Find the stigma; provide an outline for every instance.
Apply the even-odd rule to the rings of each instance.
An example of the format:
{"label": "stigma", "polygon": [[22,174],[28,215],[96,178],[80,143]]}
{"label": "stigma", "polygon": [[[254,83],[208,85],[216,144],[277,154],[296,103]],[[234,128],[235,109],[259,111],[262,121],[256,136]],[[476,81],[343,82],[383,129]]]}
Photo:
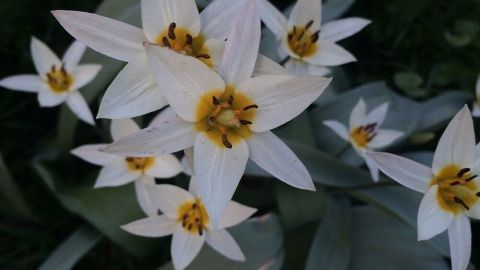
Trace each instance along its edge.
{"label": "stigma", "polygon": [[314,21],[312,20],[305,25],[301,26],[293,26],[293,28],[287,35],[287,41],[290,49],[300,58],[307,57],[312,55],[316,53],[317,49],[316,41],[317,43],[319,36],[320,30],[314,31],[311,30]]}

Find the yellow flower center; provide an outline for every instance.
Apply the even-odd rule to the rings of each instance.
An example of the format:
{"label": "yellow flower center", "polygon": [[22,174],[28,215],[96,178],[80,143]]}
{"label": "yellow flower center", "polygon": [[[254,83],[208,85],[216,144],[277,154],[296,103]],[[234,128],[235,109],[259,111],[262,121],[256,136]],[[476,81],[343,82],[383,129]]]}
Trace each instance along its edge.
{"label": "yellow flower center", "polygon": [[430,186],[438,185],[437,201],[442,209],[453,213],[457,215],[464,210],[469,210],[477,202],[480,195],[477,185],[474,180],[478,175],[472,175],[470,168],[462,168],[454,164],[450,165],[446,166],[430,181]]}
{"label": "yellow flower center", "polygon": [[182,224],[182,227],[188,232],[192,234],[197,234],[201,236],[207,227],[209,223],[209,217],[207,212],[203,204],[199,198],[194,201],[185,202],[181,205],[178,210],[178,216],[177,221]]}
{"label": "yellow flower center", "polygon": [[377,134],[375,130],[377,125],[377,123],[373,123],[366,125],[355,128],[351,131],[350,135],[351,139],[358,147],[363,148],[367,148],[368,144]]}
{"label": "yellow flower center", "polygon": [[319,31],[312,32],[310,28],[312,27],[313,21],[309,21],[305,26],[294,26],[292,30],[288,33],[287,38],[289,47],[297,56],[301,58],[311,56],[315,54],[318,48],[316,43],[319,38]]}
{"label": "yellow flower center", "polygon": [[133,172],[142,172],[142,173],[147,169],[153,166],[155,162],[155,157],[148,157],[144,158],[136,157],[126,157],[125,160],[127,164],[128,169]]}
{"label": "yellow flower center", "polygon": [[181,28],[177,28],[175,23],[171,23],[168,29],[157,38],[156,43],[161,46],[170,48],[175,51],[190,56],[195,57],[204,63],[211,68],[213,67],[213,62],[209,53],[208,49],[204,45],[204,39],[202,35],[194,37],[186,30]]}
{"label": "yellow flower center", "polygon": [[208,138],[212,140],[217,145],[221,147],[231,148],[243,138],[250,137],[252,133],[248,126],[254,122],[257,106],[253,104],[252,100],[231,87],[227,87],[225,91],[212,91],[207,93],[202,96],[197,106],[196,113],[197,122],[196,123],[196,129],[200,132],[205,132]]}
{"label": "yellow flower center", "polygon": [[74,79],[65,69],[63,65],[62,65],[59,70],[55,65],[53,65],[50,70],[47,74],[47,82],[49,87],[53,92],[58,93],[62,93],[68,91],[72,85],[74,81]]}

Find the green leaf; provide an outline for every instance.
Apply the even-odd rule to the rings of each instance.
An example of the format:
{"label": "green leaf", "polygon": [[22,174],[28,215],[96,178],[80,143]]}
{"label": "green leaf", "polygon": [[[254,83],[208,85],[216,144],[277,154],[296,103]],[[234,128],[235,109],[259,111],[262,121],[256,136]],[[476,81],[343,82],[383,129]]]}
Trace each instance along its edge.
{"label": "green leaf", "polygon": [[[220,269],[238,270],[263,269],[281,269],[282,256],[283,235],[281,227],[277,217],[271,213],[267,215],[250,219],[239,225],[229,229],[229,231],[238,243],[246,258],[246,262],[238,262],[230,260],[224,257],[205,244],[197,257],[193,261],[187,269],[203,270]],[[172,263],[168,263],[158,270],[168,270],[173,269]]]}
{"label": "green leaf", "polygon": [[328,0],[324,5],[323,3],[322,12],[322,22],[327,22],[335,19],[339,17],[345,13],[355,2],[355,0]]}
{"label": "green leaf", "polygon": [[351,245],[351,214],[349,202],[344,198],[337,200],[330,198],[328,201],[326,209],[321,222],[315,234],[309,253],[305,269],[310,270],[321,269],[342,270],[346,270],[349,262]]}
{"label": "green leaf", "polygon": [[61,245],[56,248],[54,252],[52,252],[46,260],[40,265],[39,270],[62,269],[72,269],[77,262],[91,249],[97,244],[102,237],[102,235],[95,229],[85,225],[79,228],[72,233],[67,239],[63,241]]}
{"label": "green leaf", "polygon": [[397,86],[407,95],[415,98],[425,97],[430,93],[426,89],[422,89],[421,86],[423,84],[423,80],[421,76],[414,72],[405,71],[403,72],[397,72],[394,76],[394,81]]}

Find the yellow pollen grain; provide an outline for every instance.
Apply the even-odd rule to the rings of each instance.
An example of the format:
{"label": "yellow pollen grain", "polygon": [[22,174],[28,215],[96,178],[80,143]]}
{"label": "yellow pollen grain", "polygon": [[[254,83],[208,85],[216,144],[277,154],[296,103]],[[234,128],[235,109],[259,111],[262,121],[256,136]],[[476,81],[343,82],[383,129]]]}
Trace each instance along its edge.
{"label": "yellow pollen grain", "polygon": [[47,83],[49,87],[54,93],[58,93],[58,94],[69,91],[71,86],[73,85],[74,80],[73,76],[66,71],[63,67],[60,67],[52,66],[51,70],[47,73]]}
{"label": "yellow pollen grain", "polygon": [[127,164],[128,169],[133,172],[145,172],[145,171],[153,166],[155,162],[155,157],[147,157],[143,158],[137,157],[126,157],[125,160]]}
{"label": "yellow pollen grain", "polygon": [[203,204],[200,199],[196,199],[193,201],[189,201],[184,203],[179,206],[177,213],[178,217],[177,218],[177,222],[181,224],[183,229],[187,232],[196,235],[203,235],[209,224],[210,220],[207,212]]}

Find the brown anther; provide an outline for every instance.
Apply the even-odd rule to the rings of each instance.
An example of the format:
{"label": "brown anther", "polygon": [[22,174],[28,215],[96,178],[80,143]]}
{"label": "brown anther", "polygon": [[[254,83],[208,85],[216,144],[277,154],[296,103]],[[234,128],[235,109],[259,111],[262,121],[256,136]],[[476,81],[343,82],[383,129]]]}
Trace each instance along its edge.
{"label": "brown anther", "polygon": [[131,157],[127,157],[126,160],[126,161],[131,162],[135,159]]}
{"label": "brown anther", "polygon": [[167,37],[163,37],[162,40],[163,46],[170,48],[171,48],[171,45]]}
{"label": "brown anther", "polygon": [[175,24],[174,22],[169,25],[168,33],[168,37],[173,40],[177,39],[176,38],[175,32],[176,24],[176,22]]}
{"label": "brown anther", "polygon": [[197,204],[194,203],[192,206],[192,209],[196,209],[197,208]]}
{"label": "brown anther", "polygon": [[292,34],[288,34],[288,39],[290,42],[293,38],[293,35]]}
{"label": "brown anther", "polygon": [[450,182],[450,186],[454,186],[462,184],[459,182],[461,181],[456,181],[451,183]]}
{"label": "brown anther", "polygon": [[54,81],[55,80],[51,74],[49,73],[47,73],[47,77],[49,81]]}
{"label": "brown anther", "polygon": [[478,175],[474,175],[470,177],[464,180],[467,182],[469,182],[476,178]]}
{"label": "brown anther", "polygon": [[136,169],[140,169],[141,167],[141,166],[137,164],[135,167]]}
{"label": "brown anther", "polygon": [[457,203],[461,204],[465,209],[470,210],[468,206],[465,204],[463,200],[457,197],[454,197],[454,201]]}
{"label": "brown anther", "polygon": [[186,40],[185,44],[188,45],[192,45],[193,41],[193,37],[189,34],[186,34]]}
{"label": "brown anther", "polygon": [[201,226],[198,227],[198,232],[201,237],[203,234],[203,227]]}
{"label": "brown anther", "polygon": [[367,139],[367,142],[371,142],[377,135],[376,131],[375,133],[371,134]]}
{"label": "brown anther", "polygon": [[478,197],[480,197],[480,192],[477,192],[476,195]]}
{"label": "brown anther", "polygon": [[66,70],[64,66],[64,65],[63,63],[60,70],[62,74],[62,75],[67,76],[67,74]]}
{"label": "brown anther", "polygon": [[300,34],[297,39],[297,41],[300,41],[303,37],[305,35],[306,29],[304,29]]}
{"label": "brown anther", "polygon": [[56,70],[56,66],[54,65],[52,65],[51,69],[51,73],[52,71],[54,73]]}
{"label": "brown anther", "polygon": [[293,29],[292,34],[295,35],[296,35],[296,29],[297,31],[296,26],[293,26]]}
{"label": "brown anther", "polygon": [[253,123],[251,121],[245,120],[239,119],[241,120],[239,120],[241,125],[250,125]]}
{"label": "brown anther", "polygon": [[319,37],[319,35],[320,31],[317,31],[311,35],[310,40],[313,44],[314,43],[318,41]]}
{"label": "brown anther", "polygon": [[243,108],[244,111],[246,111],[250,109],[256,109],[259,107],[255,104],[251,105],[250,105]]}
{"label": "brown anther", "polygon": [[210,55],[206,54],[200,54],[195,57],[197,58],[210,59],[211,58]]}
{"label": "brown anther", "polygon": [[191,230],[192,230],[193,225],[191,224],[189,224],[187,229],[190,231]]}
{"label": "brown anther", "polygon": [[378,123],[372,123],[365,126],[365,131],[368,132],[372,132],[375,128],[377,124]]}
{"label": "brown anther", "polygon": [[185,219],[183,222],[182,220],[182,226],[184,229],[187,225],[187,223]]}
{"label": "brown anther", "polygon": [[305,26],[305,29],[308,29],[313,25],[314,21],[313,20],[309,21]]}
{"label": "brown anther", "polygon": [[184,214],[182,218],[183,221],[184,219],[184,221],[188,218],[188,214]]}
{"label": "brown anther", "polygon": [[229,105],[232,105],[234,100],[234,97],[231,95],[230,94],[228,101],[227,101]]}
{"label": "brown anther", "polygon": [[216,96],[212,96],[212,101],[213,105],[215,105],[216,106],[220,104],[220,102]]}
{"label": "brown anther", "polygon": [[198,223],[200,222],[200,220],[197,216],[197,218],[195,218],[195,222]]}
{"label": "brown anther", "polygon": [[222,142],[226,148],[230,149],[232,148],[232,144],[228,141],[227,134],[222,134]]}
{"label": "brown anther", "polygon": [[457,177],[461,178],[461,176],[462,178],[464,174],[470,171],[470,168],[465,168],[461,169],[457,174]]}

